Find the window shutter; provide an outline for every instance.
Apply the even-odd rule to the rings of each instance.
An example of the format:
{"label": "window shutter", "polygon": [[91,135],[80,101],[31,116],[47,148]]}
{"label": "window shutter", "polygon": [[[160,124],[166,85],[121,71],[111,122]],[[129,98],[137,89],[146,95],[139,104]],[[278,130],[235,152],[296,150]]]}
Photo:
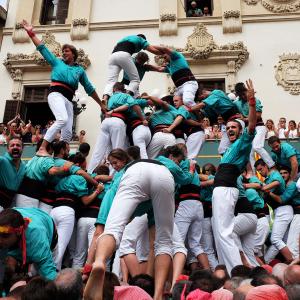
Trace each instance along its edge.
{"label": "window shutter", "polygon": [[49,20],[48,19],[49,9],[50,11],[51,6],[53,6],[52,0],[44,0],[42,6],[40,18],[40,23],[41,25],[45,25],[47,24]]}
{"label": "window shutter", "polygon": [[57,11],[56,24],[65,24],[65,21],[68,15],[69,1],[70,0],[59,0],[58,3]]}
{"label": "window shutter", "polygon": [[44,87],[27,87],[25,88],[24,99],[25,102],[47,102],[47,98],[49,90],[48,87],[42,86]]}
{"label": "window shutter", "polygon": [[3,123],[5,123],[6,124],[16,116],[18,107],[18,102],[19,104],[20,100],[6,100],[5,110],[4,112]]}

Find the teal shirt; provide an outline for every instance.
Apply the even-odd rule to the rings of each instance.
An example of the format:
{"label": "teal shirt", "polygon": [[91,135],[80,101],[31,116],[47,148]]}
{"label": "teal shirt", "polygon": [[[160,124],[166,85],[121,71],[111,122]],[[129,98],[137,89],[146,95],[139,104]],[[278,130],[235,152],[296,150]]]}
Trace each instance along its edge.
{"label": "teal shirt", "polygon": [[185,159],[180,162],[180,167],[182,170],[183,171],[187,174],[191,174],[192,175],[192,179],[191,184],[195,185],[200,186],[200,181],[199,176],[196,170],[194,173],[194,174],[189,173],[190,167],[190,161],[189,159]]}
{"label": "teal shirt", "polygon": [[78,197],[82,197],[89,194],[89,192],[86,180],[81,176],[77,175],[70,175],[61,179],[57,185],[56,184],[55,190],[59,193],[68,193],[74,195]]}
{"label": "teal shirt", "polygon": [[[54,225],[52,218],[45,212],[37,208],[13,208],[17,211],[22,214],[22,216],[31,219],[27,229],[25,233],[26,239],[26,262],[30,263],[34,263],[36,267],[39,274],[43,277],[49,280],[53,280],[57,277],[56,267],[53,260],[52,256],[52,252],[50,248],[52,241],[53,235]],[[22,262],[22,254],[21,249],[14,249],[16,250],[8,251],[8,255],[13,257],[18,260]]]}
{"label": "teal shirt", "polygon": [[272,170],[269,175],[265,179],[265,184],[269,184],[275,181],[277,181],[281,184],[279,186],[270,190],[272,192],[276,194],[277,195],[282,195],[285,189],[285,182],[283,178],[279,172],[280,171],[274,170]]}
{"label": "teal shirt", "polygon": [[286,185],[286,186],[285,190],[281,196],[280,197],[283,203],[286,204],[291,204],[295,206],[296,206],[300,205],[300,194],[297,189],[296,184],[297,183],[293,181]]}
{"label": "teal shirt", "polygon": [[[146,64],[140,65],[142,64],[137,63],[135,58],[133,58],[133,60],[137,69],[139,75],[140,81],[142,80],[146,72],[150,71],[148,65]],[[126,84],[128,83],[126,82],[130,82],[130,80],[128,74],[124,71],[122,83],[123,81],[125,85]]]}
{"label": "teal shirt", "polygon": [[221,163],[227,163],[236,165],[240,170],[242,170],[249,160],[249,156],[252,148],[252,142],[254,138],[255,134],[251,135],[248,132],[247,128],[246,128],[240,137],[233,143],[230,146],[225,152],[221,159]]}
{"label": "teal shirt", "polygon": [[[241,174],[237,179],[237,187],[239,191],[239,198],[246,197],[245,190],[246,192],[246,190],[243,185],[243,177]],[[260,180],[255,176],[253,176],[249,178],[249,183],[259,183],[260,185],[262,184]]]}
{"label": "teal shirt", "polygon": [[[67,175],[64,174],[60,174],[62,175],[51,176],[49,179],[50,182],[54,185],[58,184],[61,179]],[[55,157],[54,158],[54,166],[57,167],[62,167],[66,162],[67,161],[61,158]],[[69,170],[69,174],[68,175],[74,175],[81,169],[80,167],[73,164]]]}
{"label": "teal shirt", "polygon": [[108,105],[108,110],[110,110],[114,109],[123,105],[128,105],[128,107],[133,107],[131,106],[136,105],[135,100],[131,95],[124,93],[120,92],[116,92],[109,98]]}
{"label": "teal shirt", "polygon": [[289,159],[293,156],[296,156],[298,163],[299,167],[300,165],[300,154],[293,146],[288,143],[284,142],[282,142],[280,147],[280,151],[281,152],[277,153],[272,150],[271,155],[276,164],[283,166],[287,166],[287,167],[291,168],[291,164]]}
{"label": "teal shirt", "polygon": [[116,173],[115,174],[109,188],[105,194],[101,203],[97,219],[95,224],[106,224],[106,221],[111,207],[115,196],[117,192],[122,177],[125,171],[125,167],[123,169]]}
{"label": "teal shirt", "polygon": [[192,113],[187,110],[184,106],[182,106],[177,109],[177,114],[181,116],[186,120],[190,119],[195,120],[197,120],[196,116]]}
{"label": "teal shirt", "polygon": [[[140,106],[141,107],[141,111],[144,116],[144,114],[143,109],[148,106],[148,101],[146,99],[138,98],[139,99],[135,99],[135,104]],[[127,115],[129,119],[137,119],[138,117],[136,113],[136,112],[131,109],[125,114]]]}
{"label": "teal shirt", "polygon": [[171,54],[170,57],[170,61],[166,68],[166,71],[172,75],[178,71],[182,69],[189,69],[189,66],[184,56],[180,53],[174,50]]}
{"label": "teal shirt", "polygon": [[[202,199],[206,202],[212,202],[212,197],[214,186],[215,185],[210,185],[212,186],[201,187],[200,194],[201,192],[201,199]],[[213,175],[209,175],[208,178],[208,180],[210,180],[214,179],[215,176]]]}
{"label": "teal shirt", "polygon": [[173,176],[174,180],[176,184],[184,185],[191,184],[194,178],[194,175],[189,172],[189,170],[184,170],[173,161],[163,156],[159,156],[155,159],[162,163],[165,167],[167,167]]}
{"label": "teal shirt", "polygon": [[27,163],[26,168],[26,173],[25,175],[31,179],[39,181],[46,183],[49,178],[48,172],[50,168],[54,167],[54,159],[51,157],[47,157],[35,156]]}
{"label": "teal shirt", "polygon": [[[233,102],[235,106],[236,106],[238,110],[244,117],[248,117],[249,113],[249,106],[248,101],[244,100],[240,98]],[[262,109],[263,107],[260,100],[256,98],[255,97],[256,101],[256,112],[261,112],[262,114]]]}
{"label": "teal shirt", "polygon": [[203,100],[203,104],[204,103],[211,108],[217,113],[215,114],[221,115],[225,113],[231,109],[233,109],[236,107],[235,106],[232,100],[228,98],[228,97],[223,91],[219,90],[213,90],[207,98]]}
{"label": "teal shirt", "polygon": [[89,96],[95,91],[95,89],[88,79],[85,70],[81,66],[77,64],[71,65],[66,64],[64,61],[56,57],[44,44],[37,45],[37,49],[48,63],[52,66],[51,77],[51,81],[59,81],[65,83],[70,86],[74,89],[74,91],[78,89],[78,83],[80,82]]}
{"label": "teal shirt", "polygon": [[169,109],[170,110],[166,110],[160,109],[154,112],[151,116],[149,122],[150,127],[153,128],[158,125],[163,125],[161,124],[167,125],[171,125],[175,119],[177,117],[178,113],[177,109],[171,105],[168,105]]}
{"label": "teal shirt", "polygon": [[3,156],[0,156],[0,188],[4,188],[13,191],[18,191],[18,189],[23,179],[26,172],[26,168],[24,162],[20,161],[20,164],[18,169],[17,170],[13,162],[13,158],[11,156],[7,151]]}
{"label": "teal shirt", "polygon": [[136,35],[130,35],[125,37],[119,41],[118,42],[118,43],[129,42],[133,44],[134,44],[135,49],[133,53],[136,53],[142,50],[143,49],[145,49],[150,45],[148,41],[141,37]]}

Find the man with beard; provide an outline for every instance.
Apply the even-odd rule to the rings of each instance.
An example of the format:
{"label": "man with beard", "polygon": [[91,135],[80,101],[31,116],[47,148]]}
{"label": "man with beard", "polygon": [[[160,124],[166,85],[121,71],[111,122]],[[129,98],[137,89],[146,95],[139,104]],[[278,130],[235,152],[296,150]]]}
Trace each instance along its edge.
{"label": "man with beard", "polygon": [[15,138],[8,142],[7,147],[7,151],[4,155],[0,157],[0,212],[5,208],[11,207],[14,196],[18,189],[22,181],[25,174],[25,164],[21,160],[22,153],[23,149],[23,145],[21,139]]}
{"label": "man with beard", "polygon": [[234,211],[238,198],[239,192],[237,188],[237,179],[241,172],[248,162],[253,140],[255,135],[256,117],[256,103],[254,95],[254,88],[251,80],[246,82],[247,86],[247,100],[249,104],[249,113],[248,117],[249,123],[247,129],[243,130],[241,123],[237,120],[228,121],[226,125],[226,131],[231,144],[222,157],[219,167],[214,180],[214,188],[212,198],[213,224],[213,231],[215,239],[217,251],[220,263],[225,264],[229,274],[234,266],[242,264],[238,247],[235,245],[233,237],[234,221]]}

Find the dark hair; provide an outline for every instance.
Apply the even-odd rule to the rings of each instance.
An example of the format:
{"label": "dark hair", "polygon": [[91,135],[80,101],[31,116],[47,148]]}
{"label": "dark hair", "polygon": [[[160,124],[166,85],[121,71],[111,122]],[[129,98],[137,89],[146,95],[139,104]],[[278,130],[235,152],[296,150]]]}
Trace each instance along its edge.
{"label": "dark hair", "polygon": [[74,164],[78,164],[80,165],[84,163],[86,159],[86,158],[82,153],[78,152],[77,153],[72,155],[69,157],[69,161],[73,162]]}
{"label": "dark hair", "polygon": [[147,40],[145,35],[143,34],[138,34],[136,35],[144,39],[145,40]]}
{"label": "dark hair", "polygon": [[[55,141],[54,141],[50,143],[49,142],[46,148],[47,152],[51,152],[49,151],[53,150],[53,143],[57,141],[56,139]],[[42,139],[38,141],[36,145],[36,151],[37,153],[42,144],[43,140],[44,139]]]}
{"label": "dark hair", "polygon": [[90,145],[88,143],[84,142],[85,143],[81,143],[79,146],[79,147],[78,151],[83,154],[83,155],[88,156],[90,149]]}
{"label": "dark hair", "polygon": [[76,48],[77,47],[75,47],[72,45],[68,44],[64,44],[62,47],[62,51],[67,48],[69,48],[73,54],[74,56],[74,62],[77,60],[78,56],[78,52]]}
{"label": "dark hair", "polygon": [[297,127],[295,120],[290,120],[289,123],[293,123],[294,126]]}
{"label": "dark hair", "polygon": [[276,142],[280,143],[280,139],[276,136],[271,136],[268,140],[268,145],[270,145],[270,146],[275,142]]}
{"label": "dark hair", "polygon": [[258,266],[254,268],[253,268],[250,273],[249,277],[251,278],[255,278],[258,277],[263,274],[268,274],[268,271],[262,267]]}
{"label": "dark hair", "polygon": [[247,88],[246,88],[244,83],[242,82],[238,82],[237,84],[236,82],[235,88],[235,92],[237,95],[241,95],[243,92],[247,91]]}
{"label": "dark hair", "polygon": [[205,171],[210,171],[211,174],[214,175],[216,174],[216,168],[213,164],[209,163],[208,163],[204,165],[203,164],[202,170],[202,174],[205,174]]}
{"label": "dark hair", "polygon": [[212,275],[215,285],[215,289],[218,289],[222,287],[226,281],[226,280],[230,279],[228,272],[225,265],[217,265],[215,269],[215,272],[220,270],[223,271],[224,271],[224,277],[218,277],[214,274]]}
{"label": "dark hair", "polygon": [[120,82],[116,82],[113,86],[113,90],[114,92],[117,91],[125,92],[125,88],[124,84]]}
{"label": "dark hair", "polygon": [[258,276],[257,276],[251,281],[251,285],[255,287],[258,286],[269,284],[276,284],[282,287],[282,285],[281,280],[277,277],[273,275],[269,274],[262,274]]}
{"label": "dark hair", "polygon": [[138,52],[135,58],[144,61],[142,62],[147,62],[149,61],[149,57],[147,53],[143,51],[139,51],[141,52]]}
{"label": "dark hair", "polygon": [[57,290],[55,284],[52,282],[48,281],[41,277],[37,277],[33,279],[25,286],[21,298],[21,300],[56,300],[57,298]]}
{"label": "dark hair", "polygon": [[190,293],[191,289],[192,282],[190,281],[184,281],[184,280],[176,283],[173,288],[172,295],[172,299],[175,300],[179,300],[181,299],[181,295],[185,287],[185,291],[184,295],[185,297]]}
{"label": "dark hair", "polygon": [[288,172],[290,175],[291,171],[291,168],[287,166],[282,165],[279,167],[279,171],[284,170]]}
{"label": "dark hair", "polygon": [[9,292],[7,296],[12,298],[15,299],[21,299],[21,297],[26,286],[24,285],[20,286],[19,286],[15,288],[11,291]]}
{"label": "dark hair", "polygon": [[57,289],[58,299],[65,300],[77,300],[82,299],[83,287],[83,283],[81,277],[81,273],[77,270],[69,268],[68,268],[61,270],[58,274],[56,279],[55,280],[55,284]]}
{"label": "dark hair", "polygon": [[203,291],[211,293],[214,289],[214,284],[213,277],[211,271],[205,270],[198,270],[194,272],[191,274],[190,279],[192,282],[191,288],[190,290],[192,291],[197,289],[201,289]]}
{"label": "dark hair", "polygon": [[134,160],[136,160],[141,159],[140,152],[140,148],[137,146],[131,146],[127,148],[127,153],[131,159],[132,158]]}
{"label": "dark hair", "polygon": [[261,165],[262,166],[266,166],[266,164],[264,160],[263,159],[259,159],[255,162],[254,167],[257,168],[257,166]]}
{"label": "dark hair", "polygon": [[16,228],[21,226],[24,225],[24,220],[22,215],[17,210],[10,208],[6,208],[8,209],[4,209],[1,213],[0,211],[0,226],[4,225],[8,225],[13,227]]}
{"label": "dark hair", "polygon": [[103,290],[103,299],[108,300],[113,300],[114,296],[114,287],[116,286],[120,286],[120,283],[117,276],[113,273],[109,272],[105,272],[105,276]]}
{"label": "dark hair", "polygon": [[250,274],[251,270],[249,267],[242,265],[238,265],[234,267],[231,271],[231,277],[246,277],[248,278]]}
{"label": "dark hair", "polygon": [[147,274],[139,274],[129,279],[129,285],[133,286],[137,286],[144,290],[146,292],[152,297],[154,296],[154,278]]}
{"label": "dark hair", "polygon": [[108,160],[111,156],[112,157],[122,161],[126,164],[130,162],[130,158],[127,153],[127,152],[122,149],[118,148],[117,148],[113,150],[109,153],[108,158]]}
{"label": "dark hair", "polygon": [[101,164],[99,165],[95,168],[94,173],[96,173],[98,175],[109,175],[109,168],[108,166],[104,164]]}
{"label": "dark hair", "polygon": [[53,142],[53,146],[52,146],[53,148],[54,156],[57,156],[63,148],[63,150],[66,150],[67,146],[67,143],[66,142],[61,140],[62,141],[57,141]]}
{"label": "dark hair", "polygon": [[162,150],[161,155],[166,156],[164,157],[169,157],[171,155],[175,157],[179,157],[180,156],[184,157],[184,153],[183,152],[177,145],[172,145],[174,146],[169,146],[166,148]]}

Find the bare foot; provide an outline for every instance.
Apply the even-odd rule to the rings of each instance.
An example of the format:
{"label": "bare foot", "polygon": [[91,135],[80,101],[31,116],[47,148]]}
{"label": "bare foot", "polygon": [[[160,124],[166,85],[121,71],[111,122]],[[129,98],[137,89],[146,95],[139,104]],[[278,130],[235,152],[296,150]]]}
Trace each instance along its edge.
{"label": "bare foot", "polygon": [[46,157],[48,156],[49,158],[50,154],[45,150],[47,149],[44,149],[40,148],[36,153],[37,156],[41,156]]}
{"label": "bare foot", "polygon": [[84,300],[103,300],[103,288],[105,272],[106,268],[105,264],[101,262],[98,262],[93,264],[93,268],[86,285],[84,292]]}

